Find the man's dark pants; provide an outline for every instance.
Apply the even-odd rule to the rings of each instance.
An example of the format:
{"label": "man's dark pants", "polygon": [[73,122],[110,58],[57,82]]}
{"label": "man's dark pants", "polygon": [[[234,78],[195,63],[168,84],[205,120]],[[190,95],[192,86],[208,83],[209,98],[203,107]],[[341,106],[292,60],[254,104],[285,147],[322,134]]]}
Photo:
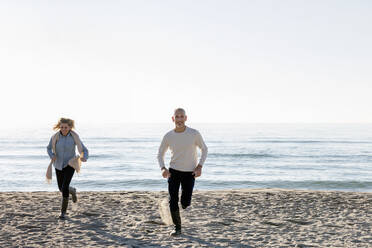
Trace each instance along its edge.
{"label": "man's dark pants", "polygon": [[192,194],[195,181],[195,176],[194,178],[193,172],[184,172],[176,170],[170,168],[169,171],[171,175],[169,179],[168,180],[168,189],[170,197],[169,203],[170,205],[170,210],[173,211],[177,211],[179,208],[178,204],[179,198],[179,188],[181,184],[182,189],[181,200],[181,204],[183,208],[190,206],[191,202]]}

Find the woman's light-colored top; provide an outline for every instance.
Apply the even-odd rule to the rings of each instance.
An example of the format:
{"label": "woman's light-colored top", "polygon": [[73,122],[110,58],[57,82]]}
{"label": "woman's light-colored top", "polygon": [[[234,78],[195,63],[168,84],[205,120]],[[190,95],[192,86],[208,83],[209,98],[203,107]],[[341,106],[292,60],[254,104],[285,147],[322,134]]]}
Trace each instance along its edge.
{"label": "woman's light-colored top", "polygon": [[[56,169],[61,170],[67,166],[70,159],[75,157],[76,155],[75,149],[76,145],[71,133],[69,133],[65,136],[61,134],[57,142],[56,143],[56,148],[57,158],[55,162],[53,164]],[[51,139],[48,146],[47,147],[47,151],[50,158],[54,157],[56,155],[53,153],[52,144],[52,137]],[[84,159],[88,159],[89,155],[88,150],[81,141],[84,154]]]}
{"label": "woman's light-colored top", "polygon": [[[171,155],[170,168],[181,171],[185,171],[188,172],[193,171],[198,164],[203,165],[207,157],[208,149],[204,142],[202,136],[197,130],[187,127],[183,133],[178,133],[173,130],[169,131],[164,137],[159,148],[157,159],[158,158],[159,165],[161,168],[165,166],[164,161],[164,156],[169,147],[171,151]],[[201,150],[201,156],[199,162],[197,161],[198,157],[197,150],[198,146]]]}

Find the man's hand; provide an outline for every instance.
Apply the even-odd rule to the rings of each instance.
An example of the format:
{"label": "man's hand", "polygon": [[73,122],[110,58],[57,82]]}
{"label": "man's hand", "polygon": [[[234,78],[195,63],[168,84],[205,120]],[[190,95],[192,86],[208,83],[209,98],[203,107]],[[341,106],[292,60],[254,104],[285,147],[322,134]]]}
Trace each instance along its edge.
{"label": "man's hand", "polygon": [[163,178],[169,178],[171,175],[169,171],[167,171],[169,170],[164,167],[162,170],[162,174]]}
{"label": "man's hand", "polygon": [[194,169],[193,174],[195,178],[198,177],[200,177],[202,173],[202,167],[203,166],[199,165]]}

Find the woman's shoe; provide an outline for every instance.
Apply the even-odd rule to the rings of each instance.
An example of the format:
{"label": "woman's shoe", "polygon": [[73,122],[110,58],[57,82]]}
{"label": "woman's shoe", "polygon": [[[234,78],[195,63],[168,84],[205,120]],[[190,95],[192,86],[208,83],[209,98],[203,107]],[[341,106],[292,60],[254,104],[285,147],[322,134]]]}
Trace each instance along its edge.
{"label": "woman's shoe", "polygon": [[72,196],[72,200],[75,204],[77,201],[77,199],[76,188],[72,187],[69,187],[69,192]]}
{"label": "woman's shoe", "polygon": [[62,202],[61,211],[61,215],[58,217],[61,219],[65,219],[68,205],[68,197],[63,197]]}

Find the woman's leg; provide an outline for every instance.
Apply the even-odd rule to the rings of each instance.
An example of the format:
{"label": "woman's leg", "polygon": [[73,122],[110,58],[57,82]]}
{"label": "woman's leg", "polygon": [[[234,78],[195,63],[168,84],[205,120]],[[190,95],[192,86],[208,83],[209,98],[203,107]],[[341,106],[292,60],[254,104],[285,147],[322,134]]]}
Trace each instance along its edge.
{"label": "woman's leg", "polygon": [[63,219],[65,218],[65,215],[67,211],[69,196],[69,186],[75,170],[71,167],[70,166],[66,166],[62,171],[63,173],[62,192],[62,197],[63,195],[62,202],[61,213],[60,218]]}
{"label": "woman's leg", "polygon": [[70,186],[69,188],[69,192],[72,196],[72,199],[75,204],[77,201],[77,197],[76,188]]}
{"label": "woman's leg", "polygon": [[66,166],[63,170],[64,174],[62,186],[62,191],[63,197],[69,197],[69,187],[73,176],[75,171],[75,169],[70,166]]}
{"label": "woman's leg", "polygon": [[62,192],[62,187],[64,175],[63,171],[56,169],[55,168],[57,181],[58,187],[60,192]]}

